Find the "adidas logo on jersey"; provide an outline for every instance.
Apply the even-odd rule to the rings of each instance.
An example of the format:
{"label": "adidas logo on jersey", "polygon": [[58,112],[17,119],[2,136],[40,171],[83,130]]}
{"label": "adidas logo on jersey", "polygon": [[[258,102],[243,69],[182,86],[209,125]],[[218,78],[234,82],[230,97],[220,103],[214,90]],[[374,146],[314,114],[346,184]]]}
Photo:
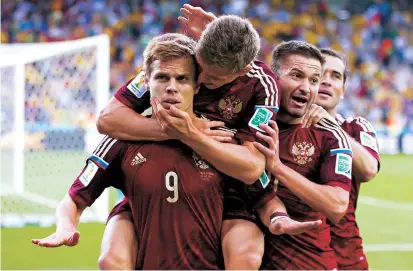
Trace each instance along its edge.
{"label": "adidas logo on jersey", "polygon": [[144,157],[139,153],[136,155],[135,156],[132,160],[131,165],[132,166],[134,166],[138,164],[142,163],[146,161],[146,158]]}

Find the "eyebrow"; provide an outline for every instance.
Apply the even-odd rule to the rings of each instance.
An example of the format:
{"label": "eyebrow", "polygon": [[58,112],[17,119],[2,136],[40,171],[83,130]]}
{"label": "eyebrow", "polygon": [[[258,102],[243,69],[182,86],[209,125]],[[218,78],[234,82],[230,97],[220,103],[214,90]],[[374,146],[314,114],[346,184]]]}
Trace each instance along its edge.
{"label": "eyebrow", "polygon": [[[294,72],[292,71],[299,72],[301,74],[306,74],[304,71],[297,68],[292,68],[290,72]],[[315,73],[314,73],[309,76],[316,76],[321,77],[321,73],[319,72]]]}
{"label": "eyebrow", "polygon": [[332,73],[337,74],[341,76],[342,76],[344,75],[340,72],[336,70],[332,70]]}

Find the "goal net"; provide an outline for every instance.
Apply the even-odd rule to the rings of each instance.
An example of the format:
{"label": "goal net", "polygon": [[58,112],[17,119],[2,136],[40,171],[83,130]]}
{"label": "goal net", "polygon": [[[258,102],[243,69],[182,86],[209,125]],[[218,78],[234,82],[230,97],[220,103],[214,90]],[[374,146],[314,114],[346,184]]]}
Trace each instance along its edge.
{"label": "goal net", "polygon": [[[101,138],[96,129],[95,123],[98,113],[109,100],[109,59],[110,55],[109,40],[107,36],[102,35],[73,41],[25,44],[0,44],[1,110],[0,167],[1,201],[1,226],[21,226],[27,223],[49,225],[55,222],[54,215],[57,204],[63,198],[71,184],[85,164],[85,160]],[[106,191],[92,207],[87,209],[82,217],[83,221],[105,221],[108,214],[108,195]]]}

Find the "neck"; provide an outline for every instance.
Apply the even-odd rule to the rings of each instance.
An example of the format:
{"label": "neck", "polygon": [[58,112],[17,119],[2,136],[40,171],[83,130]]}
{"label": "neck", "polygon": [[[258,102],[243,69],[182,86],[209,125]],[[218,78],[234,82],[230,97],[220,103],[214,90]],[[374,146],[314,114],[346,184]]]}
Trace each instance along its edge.
{"label": "neck", "polygon": [[337,113],[337,107],[335,107],[329,110],[327,110],[327,111],[331,116],[335,118]]}
{"label": "neck", "polygon": [[299,124],[301,121],[303,117],[299,118],[294,117],[288,114],[282,110],[280,108],[280,110],[277,115],[277,119],[285,123],[290,124]]}

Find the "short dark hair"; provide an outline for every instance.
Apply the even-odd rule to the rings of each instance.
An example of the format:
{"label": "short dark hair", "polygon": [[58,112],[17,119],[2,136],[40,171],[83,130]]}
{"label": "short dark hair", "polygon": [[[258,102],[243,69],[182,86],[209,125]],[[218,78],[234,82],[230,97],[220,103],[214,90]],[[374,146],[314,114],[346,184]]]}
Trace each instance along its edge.
{"label": "short dark hair", "polygon": [[344,83],[346,82],[348,70],[347,62],[344,56],[336,51],[330,48],[320,48],[321,53],[324,55],[328,55],[334,57],[335,57],[341,60],[345,67],[343,77]]}
{"label": "short dark hair", "polygon": [[304,41],[292,40],[293,41],[283,42],[275,47],[272,53],[271,66],[272,71],[279,77],[281,72],[282,67],[282,63],[285,59],[287,57],[291,55],[300,55],[306,57],[315,59],[320,61],[321,65],[325,64],[325,60],[320,50],[315,46],[311,44]]}

